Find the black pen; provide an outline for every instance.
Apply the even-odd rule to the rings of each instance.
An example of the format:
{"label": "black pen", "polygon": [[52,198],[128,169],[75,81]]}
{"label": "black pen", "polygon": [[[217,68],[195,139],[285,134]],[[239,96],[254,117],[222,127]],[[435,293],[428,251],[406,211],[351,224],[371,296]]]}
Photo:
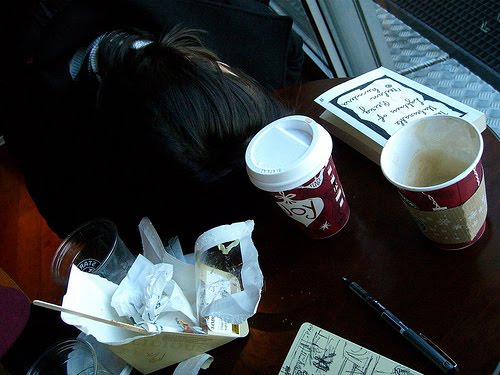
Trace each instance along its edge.
{"label": "black pen", "polygon": [[422,334],[418,334],[409,328],[379,302],[355,282],[353,282],[344,277],[343,276],[343,281],[347,283],[350,289],[379,313],[383,319],[387,322],[396,330],[408,341],[427,357],[430,360],[442,371],[447,374],[450,374],[458,370],[457,364],[445,353],[425,336]]}

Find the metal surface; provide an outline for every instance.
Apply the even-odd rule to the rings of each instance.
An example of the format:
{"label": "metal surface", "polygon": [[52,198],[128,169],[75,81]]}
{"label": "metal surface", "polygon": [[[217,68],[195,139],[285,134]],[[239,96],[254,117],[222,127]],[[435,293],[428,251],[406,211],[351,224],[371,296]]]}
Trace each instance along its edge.
{"label": "metal surface", "polygon": [[498,90],[500,86],[500,9],[498,0],[476,0],[472,1],[460,0],[428,0],[424,1],[406,0],[374,0],[379,4],[421,34],[431,40]]}
{"label": "metal surface", "polygon": [[500,140],[500,93],[490,85],[428,40],[381,7],[375,3],[378,16],[395,65],[398,72],[416,81],[485,113],[488,126]]}

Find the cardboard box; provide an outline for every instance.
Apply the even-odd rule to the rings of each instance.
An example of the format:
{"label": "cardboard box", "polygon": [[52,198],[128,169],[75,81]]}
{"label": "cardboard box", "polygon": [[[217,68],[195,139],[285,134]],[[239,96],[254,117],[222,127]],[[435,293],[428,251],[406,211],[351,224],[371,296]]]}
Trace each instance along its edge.
{"label": "cardboard box", "polygon": [[61,317],[64,322],[78,328],[86,334],[91,334],[99,342],[103,344],[114,353],[143,374],[148,374],[216,348],[238,338],[242,338],[248,335],[249,329],[246,321],[239,325],[236,333],[229,335],[222,335],[211,332],[204,334],[177,332],[164,332],[153,334],[148,333],[140,328],[132,325],[126,318],[119,316],[111,305],[111,297],[118,286],[97,275],[86,273],[73,266],[71,273],[68,289],[63,299]]}
{"label": "cardboard box", "polygon": [[247,322],[243,324],[239,325],[240,330],[238,336],[230,336],[216,335],[212,333],[205,335],[186,333],[162,333],[155,335],[138,339],[126,344],[120,345],[108,345],[108,348],[143,374],[147,374],[177,363],[181,362],[187,359],[206,352],[225,344],[237,338],[247,337],[249,330]]}

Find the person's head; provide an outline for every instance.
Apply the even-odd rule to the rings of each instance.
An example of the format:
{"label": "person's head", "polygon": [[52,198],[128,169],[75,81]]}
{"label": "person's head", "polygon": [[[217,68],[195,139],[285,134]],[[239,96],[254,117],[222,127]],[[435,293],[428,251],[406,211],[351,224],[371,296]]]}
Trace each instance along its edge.
{"label": "person's head", "polygon": [[[202,46],[194,31],[176,28],[158,40],[142,32],[114,32],[106,35],[98,46],[98,74],[101,82],[97,102],[100,119],[110,150],[120,169],[116,173],[133,176],[127,184],[134,184],[142,199],[148,200],[153,196],[167,195],[167,189],[174,192],[168,204],[176,210],[176,225],[186,225],[190,218],[205,229],[202,216],[220,216],[221,220],[246,219],[243,206],[250,206],[246,192],[253,189],[246,174],[244,156],[246,148],[251,139],[263,126],[289,113],[254,80],[243,72],[220,63],[217,56]],[[156,209],[165,211],[167,203],[158,201]],[[193,205],[200,211],[196,217],[191,217]],[[172,228],[178,233],[180,228]],[[165,180],[170,188],[165,187]]]}
{"label": "person's head", "polygon": [[116,124],[114,136],[125,142],[126,148],[145,146],[140,152],[154,153],[155,157],[171,161],[185,177],[204,184],[214,182],[236,170],[244,168],[244,154],[247,144],[255,133],[265,125],[285,114],[284,109],[272,99],[257,82],[243,72],[221,63],[215,54],[202,46],[194,30],[175,28],[158,40],[144,33],[113,32],[107,35],[100,44],[98,52],[99,72],[101,83],[98,104],[107,121]]}

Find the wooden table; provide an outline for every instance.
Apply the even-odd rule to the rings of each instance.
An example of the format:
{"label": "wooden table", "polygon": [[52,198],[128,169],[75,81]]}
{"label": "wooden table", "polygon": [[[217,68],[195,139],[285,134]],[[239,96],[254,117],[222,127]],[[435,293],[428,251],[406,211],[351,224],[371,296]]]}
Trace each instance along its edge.
{"label": "wooden table", "polygon": [[[333,157],[351,209],[350,219],[340,233],[326,240],[312,240],[305,238],[276,210],[256,219],[254,238],[265,280],[265,287],[257,314],[249,320],[250,332],[248,338],[228,344],[213,351],[215,360],[206,374],[277,374],[301,324],[309,322],[426,374],[440,374],[436,368],[352,292],[340,279],[345,276],[355,280],[378,299],[407,325],[430,338],[458,363],[461,374],[492,374],[500,360],[500,143],[490,131],[483,132],[485,147],[483,161],[489,207],[486,232],[475,245],[460,251],[444,251],[431,246],[409,216],[392,185],[385,179],[378,166],[342,142],[334,140]],[[340,80],[320,80],[284,90],[279,95],[296,107],[296,113],[310,116],[328,128],[329,124],[318,118],[324,109],[313,102],[317,96],[336,84]]]}
{"label": "wooden table", "polygon": [[[250,335],[213,350],[214,362],[203,374],[277,374],[302,323],[309,322],[425,374],[441,374],[434,366],[345,286],[341,278],[345,276],[355,280],[413,329],[428,336],[458,363],[461,374],[492,374],[500,361],[500,220],[499,209],[500,163],[499,142],[488,129],[483,134],[485,145],[483,162],[489,207],[486,230],[482,238],[472,247],[457,251],[446,251],[435,248],[424,238],[406,211],[393,186],[384,178],[379,167],[343,143],[334,139],[333,157],[351,209],[351,216],[346,226],[336,236],[323,240],[312,240],[304,237],[275,206],[255,218],[254,241],[259,252],[259,261],[266,282],[257,313],[249,319]],[[323,109],[312,101],[319,95],[342,80],[317,81],[283,90],[279,93],[282,99],[296,108],[295,112],[313,117],[328,129],[329,125],[318,118]],[[34,310],[34,318],[47,329],[49,313]],[[172,374],[175,365],[154,374]],[[60,323],[55,323],[50,332],[63,330]]]}

